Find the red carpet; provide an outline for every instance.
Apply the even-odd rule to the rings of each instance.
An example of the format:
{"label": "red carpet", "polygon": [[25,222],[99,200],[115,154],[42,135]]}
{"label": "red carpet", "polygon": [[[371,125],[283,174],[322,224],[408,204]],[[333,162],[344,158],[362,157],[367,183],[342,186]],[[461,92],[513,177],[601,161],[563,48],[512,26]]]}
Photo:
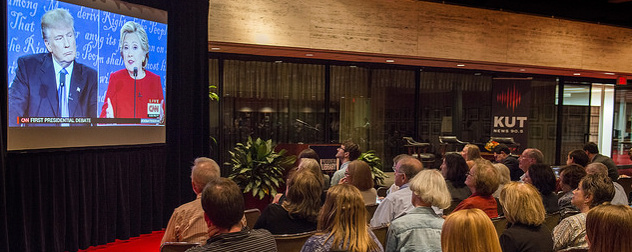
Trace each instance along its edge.
{"label": "red carpet", "polygon": [[84,250],[78,250],[81,251],[115,252],[160,252],[160,243],[164,233],[164,231],[155,231],[149,234],[144,234],[137,237],[130,238],[129,240],[118,240],[118,239],[114,242],[103,245],[90,247]]}

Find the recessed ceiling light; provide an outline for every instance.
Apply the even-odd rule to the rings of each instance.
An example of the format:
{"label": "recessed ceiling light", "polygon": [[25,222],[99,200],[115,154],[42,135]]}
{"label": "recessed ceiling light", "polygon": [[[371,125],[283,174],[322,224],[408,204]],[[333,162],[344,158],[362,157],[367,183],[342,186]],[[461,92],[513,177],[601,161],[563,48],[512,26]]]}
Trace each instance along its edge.
{"label": "recessed ceiling light", "polygon": [[525,71],[525,69],[519,69],[519,71]]}
{"label": "recessed ceiling light", "polygon": [[483,74],[482,73],[474,73],[475,76],[479,76]]}
{"label": "recessed ceiling light", "polygon": [[580,74],[582,73],[573,73],[573,75],[578,76],[582,75]]}
{"label": "recessed ceiling light", "polygon": [[385,61],[388,63],[394,63],[395,61],[396,60],[388,59]]}
{"label": "recessed ceiling light", "polygon": [[275,61],[275,63],[282,63],[284,61],[277,60],[279,61]]}
{"label": "recessed ceiling light", "polygon": [[349,66],[352,68],[356,68],[358,66],[353,65]]}
{"label": "recessed ceiling light", "polygon": [[314,56],[314,54],[308,53],[304,55],[310,57]]}
{"label": "recessed ceiling light", "polygon": [[211,50],[220,50],[220,48],[218,47],[212,47]]}
{"label": "recessed ceiling light", "polygon": [[458,64],[455,66],[459,67],[463,67],[466,65],[464,64]]}
{"label": "recessed ceiling light", "polygon": [[603,74],[610,75],[615,75],[615,73],[606,72],[606,73]]}

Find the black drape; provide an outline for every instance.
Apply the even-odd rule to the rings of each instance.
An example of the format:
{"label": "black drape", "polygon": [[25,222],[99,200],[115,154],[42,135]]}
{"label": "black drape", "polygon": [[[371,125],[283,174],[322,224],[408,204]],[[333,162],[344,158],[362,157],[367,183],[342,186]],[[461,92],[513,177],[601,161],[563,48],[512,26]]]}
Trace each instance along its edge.
{"label": "black drape", "polygon": [[[3,130],[0,138],[2,165],[0,169],[0,251],[71,251],[140,235],[164,227],[175,207],[194,198],[190,183],[190,164],[196,157],[209,155],[208,89],[207,24],[209,2],[204,0],[177,1],[161,0],[128,0],[128,2],[168,10],[168,23],[167,116],[167,144],[93,148],[47,150],[16,152],[6,153],[6,122],[2,122]],[[3,106],[0,112],[1,118],[6,118],[6,82],[0,96]],[[6,6],[2,4],[2,13],[6,16]],[[5,27],[7,19],[1,19],[0,24]],[[7,70],[6,59],[2,59],[3,67]],[[2,41],[6,45],[6,36],[3,32]],[[6,80],[6,73],[1,71],[2,79]]]}

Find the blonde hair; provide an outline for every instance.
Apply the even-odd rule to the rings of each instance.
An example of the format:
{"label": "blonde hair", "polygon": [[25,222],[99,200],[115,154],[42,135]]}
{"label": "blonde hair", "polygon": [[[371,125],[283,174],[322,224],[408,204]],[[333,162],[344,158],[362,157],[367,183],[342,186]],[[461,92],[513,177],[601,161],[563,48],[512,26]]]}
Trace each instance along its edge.
{"label": "blonde hair", "polygon": [[503,208],[504,214],[508,222],[513,223],[519,223],[534,226],[538,226],[545,222],[546,212],[539,192],[533,185],[524,183],[512,182],[504,186],[500,194],[499,201]]}
{"label": "blonde hair", "polygon": [[306,171],[314,174],[319,183],[324,187],[325,184],[320,164],[315,159],[309,158],[302,158],[300,161],[297,171],[297,172],[301,172]]}
{"label": "blonde hair", "polygon": [[441,233],[441,246],[443,252],[501,252],[501,249],[498,236],[493,224],[488,216],[482,210],[474,208],[475,209],[466,209],[454,212],[447,217],[443,225]]}
{"label": "blonde hair", "polygon": [[370,189],[374,187],[374,183],[373,181],[371,169],[369,165],[365,162],[360,160],[354,160],[349,163],[347,170],[350,176],[350,184],[354,185],[361,191],[365,191]]}
{"label": "blonde hair", "polygon": [[149,46],[147,34],[143,27],[139,24],[133,21],[127,21],[121,28],[120,33],[119,46],[119,50],[121,54],[121,57],[123,57],[123,45],[125,36],[129,34],[136,33],[138,37],[141,44],[141,48],[145,53],[145,57],[142,63],[143,70],[145,68],[148,62],[148,58]]}
{"label": "blonde hair", "polygon": [[297,172],[288,182],[285,201],[283,201],[282,205],[288,212],[288,213],[308,220],[314,222],[316,221],[319,213],[321,201],[322,184],[315,178],[318,176],[309,172]]}
{"label": "blonde hair", "polygon": [[369,233],[370,231],[367,222],[367,217],[368,213],[365,207],[363,198],[359,190],[354,186],[347,184],[340,184],[330,188],[327,193],[327,197],[323,206],[320,211],[318,222],[318,229],[320,234],[328,234],[327,240],[333,239],[332,245],[332,249],[344,250],[356,252],[363,252],[376,250],[380,247],[372,238]]}
{"label": "blonde hair", "polygon": [[444,179],[440,172],[436,170],[421,170],[411,181],[409,185],[412,192],[424,202],[443,209],[448,208],[451,203],[451,196]]}
{"label": "blonde hair", "polygon": [[[475,178],[475,188],[476,192],[482,196],[487,196],[491,195],[498,189],[499,185],[499,173],[497,169],[492,165],[490,161],[482,159],[477,159],[475,165],[470,171]],[[477,167],[473,173],[474,167]]]}
{"label": "blonde hair", "polygon": [[590,246],[589,251],[600,252],[623,251],[632,251],[632,243],[628,240],[632,235],[632,210],[629,206],[621,205],[602,204],[591,209],[588,213],[586,219],[586,233]]}
{"label": "blonde hair", "polygon": [[480,159],[482,158],[480,152],[480,150],[478,146],[473,144],[466,144],[465,146],[468,150],[467,157],[467,161],[472,160]]}
{"label": "blonde hair", "polygon": [[505,165],[501,163],[496,163],[492,165],[498,170],[499,174],[499,184],[501,184],[503,185],[508,183],[511,182],[510,176],[510,172],[509,168]]}
{"label": "blonde hair", "polygon": [[201,193],[207,183],[211,180],[215,178],[220,177],[220,169],[218,164],[213,160],[209,158],[203,157],[199,157],[195,159],[194,164],[191,168],[191,179],[197,192]]}

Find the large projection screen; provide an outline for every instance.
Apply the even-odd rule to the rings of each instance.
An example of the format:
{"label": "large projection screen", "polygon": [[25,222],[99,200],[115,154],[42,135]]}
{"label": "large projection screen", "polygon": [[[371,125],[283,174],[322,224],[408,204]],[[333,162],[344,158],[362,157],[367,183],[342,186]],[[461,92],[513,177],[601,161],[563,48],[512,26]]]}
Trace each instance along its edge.
{"label": "large projection screen", "polygon": [[[7,0],[6,30],[7,45],[5,52],[7,59],[7,147],[9,151],[35,149],[165,143],[167,67],[167,11],[113,0],[86,1],[72,0],[59,1],[49,0]],[[41,32],[43,22],[45,33]],[[72,17],[69,23],[68,14]]]}

